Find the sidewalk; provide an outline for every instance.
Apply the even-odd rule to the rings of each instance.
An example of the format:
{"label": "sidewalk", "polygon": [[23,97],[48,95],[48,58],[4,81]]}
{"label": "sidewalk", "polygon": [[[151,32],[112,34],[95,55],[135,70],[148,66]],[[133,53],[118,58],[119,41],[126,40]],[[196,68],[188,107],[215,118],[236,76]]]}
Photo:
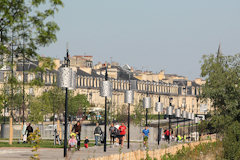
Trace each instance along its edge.
{"label": "sidewalk", "polygon": [[[121,150],[119,146],[115,146],[112,148],[109,147],[111,146],[107,146],[107,152],[103,152],[103,146],[97,146],[91,147],[87,149],[85,148],[81,148],[80,151],[77,151],[73,153],[68,151],[68,155],[69,159],[74,160],[86,160],[90,158],[93,158],[105,156],[115,154],[122,153],[120,152],[125,153],[141,149],[143,150],[142,143],[131,143],[130,145],[130,149],[127,149],[127,143],[125,143],[125,144],[122,150]],[[7,148],[2,147],[1,149],[0,147],[0,160],[29,160],[31,156],[33,153],[30,148],[18,148],[10,147],[12,148],[6,147]],[[41,160],[65,160],[65,158],[63,158],[63,149],[40,148],[38,152]],[[161,148],[165,148],[172,145],[177,144],[174,142],[169,145],[165,142],[161,142]],[[149,144],[149,145],[151,149],[155,149],[159,148],[156,142],[156,144]]]}

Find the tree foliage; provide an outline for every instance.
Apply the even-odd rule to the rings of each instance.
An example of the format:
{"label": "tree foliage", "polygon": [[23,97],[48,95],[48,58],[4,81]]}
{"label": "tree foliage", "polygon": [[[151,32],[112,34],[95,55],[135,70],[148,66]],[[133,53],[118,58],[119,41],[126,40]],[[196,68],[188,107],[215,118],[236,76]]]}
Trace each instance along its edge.
{"label": "tree foliage", "polygon": [[[31,59],[38,60],[39,64],[33,72],[38,72],[42,73],[46,71],[46,69],[52,70],[54,64],[51,58],[43,58],[38,56],[37,51],[39,47],[43,47],[49,45],[57,40],[56,33],[59,29],[58,25],[54,21],[54,16],[60,7],[63,7],[63,2],[60,0],[0,0],[0,55],[1,59],[4,59],[4,65],[15,67],[9,63],[9,58],[13,55],[19,60],[27,60]],[[7,86],[9,89],[9,93],[2,92],[2,97],[8,100],[8,106],[12,109],[19,108],[23,103],[22,98],[18,98],[24,93],[19,92],[21,85],[14,76],[10,75],[9,74]],[[30,82],[30,86],[42,86],[43,84],[40,79],[35,79]],[[34,106],[30,104],[36,103],[36,104],[40,103],[39,99],[33,99],[35,100],[29,104],[33,111]],[[11,89],[13,90],[13,94],[9,94]]]}
{"label": "tree foliage", "polygon": [[141,101],[136,105],[134,106],[134,110],[132,116],[131,114],[132,118],[132,122],[136,124],[137,125],[142,125],[144,123],[146,111],[143,107],[142,105],[142,101]]}
{"label": "tree foliage", "polygon": [[[202,99],[210,99],[214,110],[212,113],[210,118],[205,122],[205,126],[215,132],[221,133],[223,137],[224,154],[226,159],[233,159],[229,156],[230,149],[231,151],[231,155],[239,157],[238,151],[240,150],[240,146],[235,144],[240,142],[239,135],[238,131],[237,133],[235,128],[239,128],[240,116],[240,53],[233,56],[226,56],[222,55],[219,50],[217,56],[213,55],[213,54],[203,57],[203,63],[201,68],[202,70],[201,74],[206,80],[206,84],[203,85],[202,92]],[[228,146],[237,147],[232,150]]]}
{"label": "tree foliage", "polygon": [[15,51],[19,53],[25,53],[27,57],[37,56],[36,52],[39,47],[49,45],[57,40],[56,33],[59,29],[58,25],[53,21],[54,14],[57,12],[59,7],[63,7],[63,2],[60,0],[10,0],[12,1],[6,0],[0,0],[0,21],[1,43],[1,48],[6,54],[8,50],[6,44],[11,44],[13,40],[11,38],[13,34],[15,38],[14,43],[18,45]]}
{"label": "tree foliage", "polygon": [[[52,114],[54,114],[58,115],[58,117],[62,114],[64,114],[65,108],[65,91],[60,88],[55,86],[50,89],[42,94],[41,96],[37,97],[32,97],[30,101],[29,102],[30,115],[29,116],[29,121],[33,121],[35,123],[41,122],[44,120],[43,116],[48,116]],[[69,92],[68,95],[68,107],[69,115],[72,116],[76,116],[79,112],[80,111],[86,111],[90,105],[89,101],[87,99],[86,95],[80,94],[76,94],[78,95],[74,96],[73,92]]]}
{"label": "tree foliage", "polygon": [[74,96],[71,95],[69,99],[69,115],[76,116],[79,111],[87,112],[88,109],[90,105],[89,101],[87,100],[87,96],[82,94],[76,94],[78,95]]}

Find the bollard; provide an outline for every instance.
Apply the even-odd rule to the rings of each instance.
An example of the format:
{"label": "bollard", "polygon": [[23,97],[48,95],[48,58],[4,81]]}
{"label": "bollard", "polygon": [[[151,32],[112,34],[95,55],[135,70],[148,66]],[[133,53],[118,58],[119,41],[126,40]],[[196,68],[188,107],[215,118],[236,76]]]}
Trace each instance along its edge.
{"label": "bollard", "polygon": [[13,121],[12,117],[10,117],[9,126],[9,132],[10,130],[9,135],[9,144],[12,145],[13,137],[13,132],[12,119]]}
{"label": "bollard", "polygon": [[62,141],[62,131],[60,125],[60,120],[57,120],[57,132],[59,133],[59,137]]}

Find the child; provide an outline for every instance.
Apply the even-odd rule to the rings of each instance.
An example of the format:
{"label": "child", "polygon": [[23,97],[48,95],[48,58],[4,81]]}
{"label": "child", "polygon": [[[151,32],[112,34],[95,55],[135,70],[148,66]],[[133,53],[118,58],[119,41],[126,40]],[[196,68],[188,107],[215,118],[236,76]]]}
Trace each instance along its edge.
{"label": "child", "polygon": [[69,148],[70,151],[71,149],[72,148],[76,148],[77,144],[77,141],[75,137],[75,134],[71,134],[71,138],[68,142]]}
{"label": "child", "polygon": [[85,137],[84,145],[86,149],[87,147],[88,149],[88,144],[89,142],[88,137]]}

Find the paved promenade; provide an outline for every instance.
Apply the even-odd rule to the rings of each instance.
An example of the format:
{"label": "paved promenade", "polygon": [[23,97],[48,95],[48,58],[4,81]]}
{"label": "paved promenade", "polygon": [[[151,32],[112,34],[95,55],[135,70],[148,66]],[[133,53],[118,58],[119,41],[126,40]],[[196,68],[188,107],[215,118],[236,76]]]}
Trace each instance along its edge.
{"label": "paved promenade", "polygon": [[[75,160],[86,160],[90,158],[92,158],[104,156],[113,154],[117,154],[121,152],[125,153],[128,152],[134,151],[139,149],[143,149],[142,144],[143,143],[132,143],[129,150],[128,148],[127,150],[126,142],[125,145],[122,150],[117,146],[112,147],[108,146],[107,147],[107,152],[103,152],[103,146],[97,146],[91,147],[87,149],[83,148],[82,147],[80,151],[72,152],[68,152],[68,159]],[[33,153],[30,148],[15,148],[3,147],[1,148],[0,149],[0,160],[29,160],[30,156],[34,154]],[[63,158],[63,149],[50,149],[40,148],[38,152],[41,160],[65,160],[65,158]],[[150,149],[155,149],[160,148],[157,144],[150,144]],[[165,148],[169,146],[167,142],[161,142],[161,148]],[[173,145],[177,143],[172,143],[169,145]]]}

